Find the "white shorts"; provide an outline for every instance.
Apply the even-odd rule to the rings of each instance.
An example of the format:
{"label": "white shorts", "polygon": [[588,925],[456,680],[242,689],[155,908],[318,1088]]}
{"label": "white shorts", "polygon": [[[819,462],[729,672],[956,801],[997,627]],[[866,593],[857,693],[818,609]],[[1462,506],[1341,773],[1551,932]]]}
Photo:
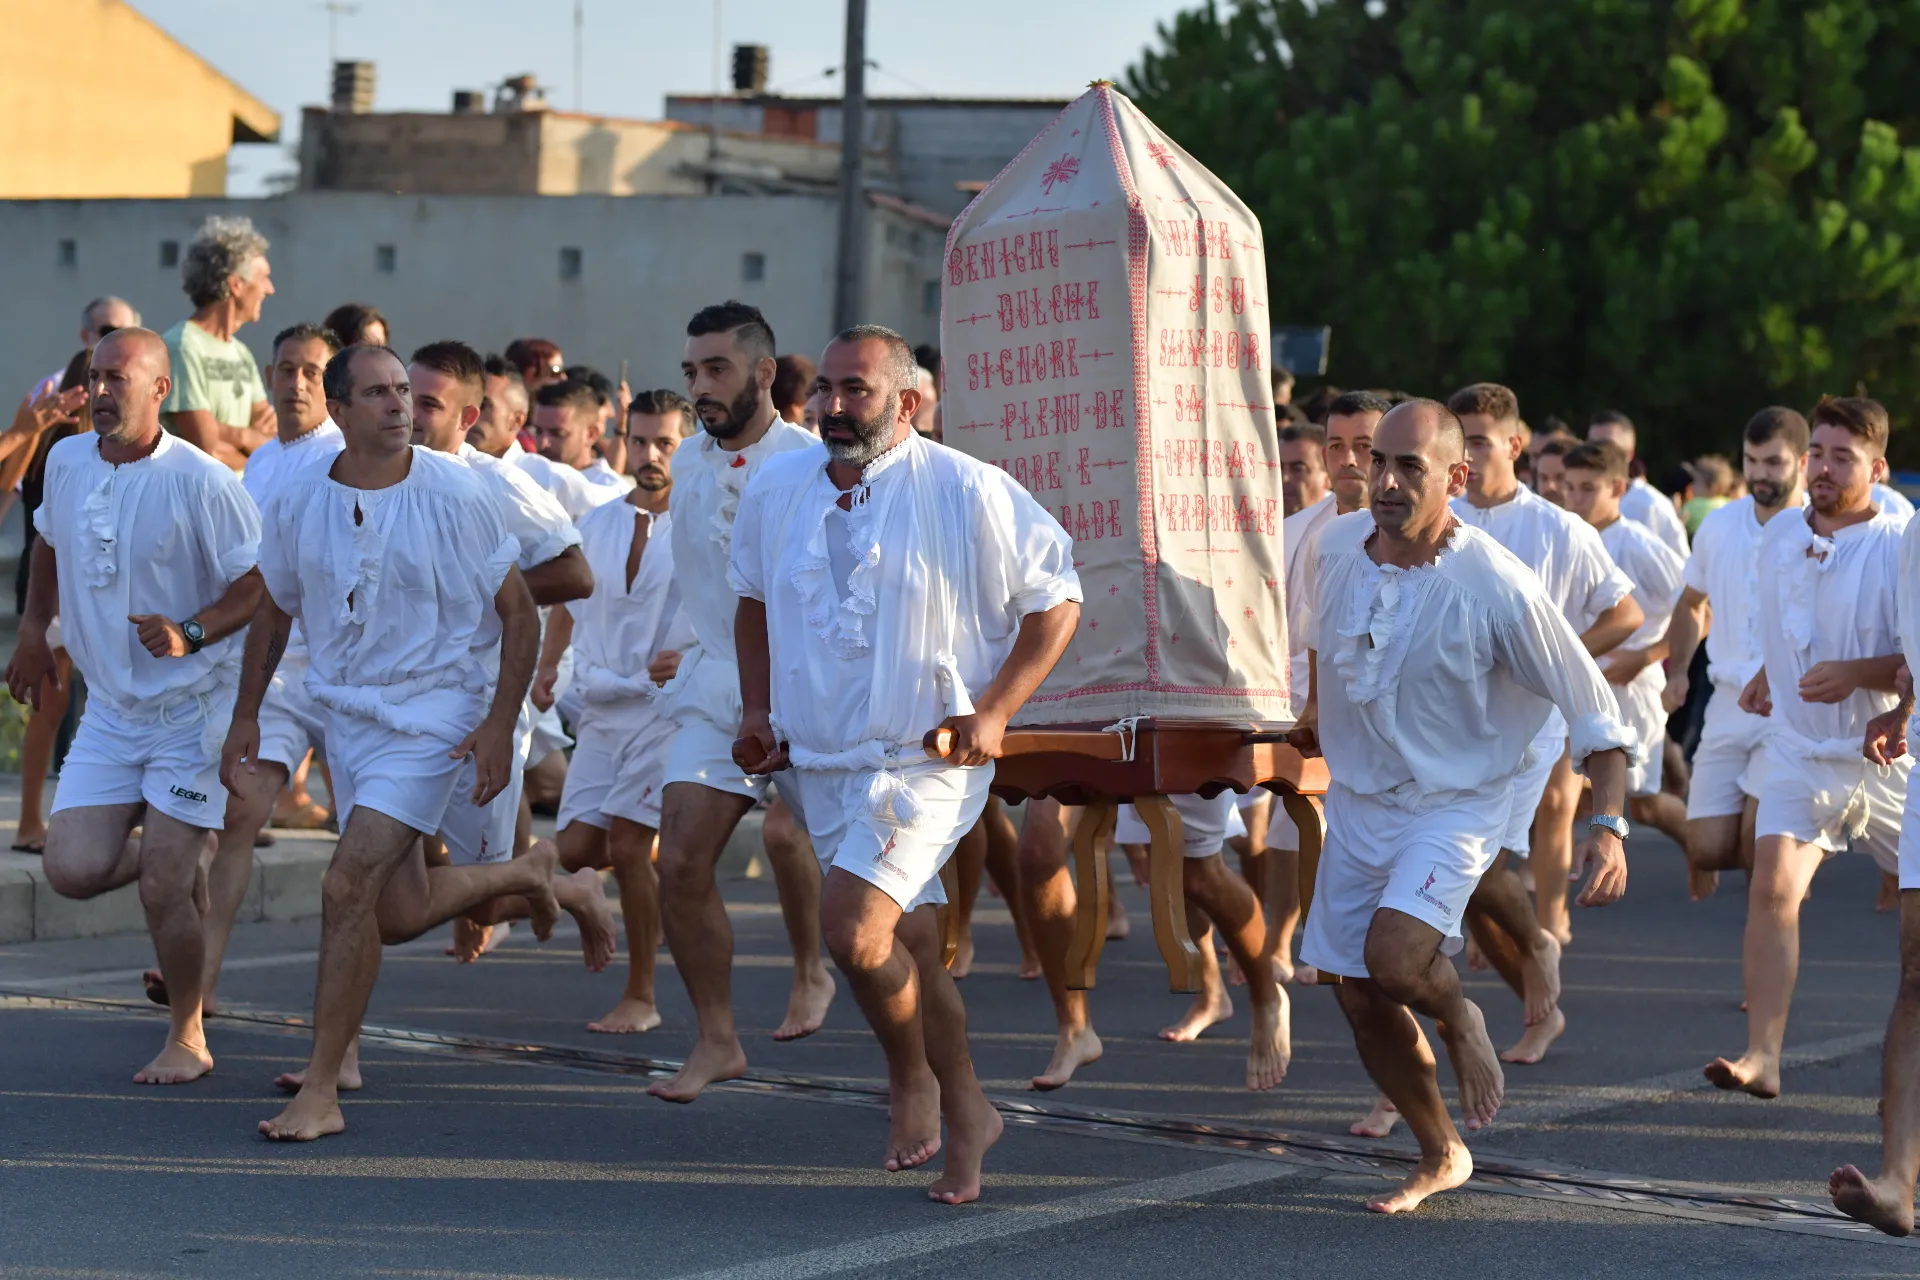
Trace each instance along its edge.
{"label": "white shorts", "polygon": [[[688,712],[674,727],[667,755],[662,787],[678,782],[695,783],[719,791],[744,796],[757,802],[765,797],[772,776],[747,776],[733,760],[732,751],[739,729],[722,729],[711,720],[695,712]],[[782,788],[783,795],[789,793],[790,788]]]}
{"label": "white shorts", "polygon": [[520,769],[509,769],[509,786],[485,806],[475,806],[471,797],[476,778],[473,759],[448,759],[453,744],[433,736],[398,732],[360,717],[334,713],[327,720],[327,740],[332,746],[330,766],[335,792],[335,810],[343,833],[353,808],[362,804],[424,834],[440,836],[454,865],[471,865],[506,861],[513,856],[523,782]]}
{"label": "white shorts", "polygon": [[1920,889],[1920,809],[1920,795],[1909,789],[1903,808],[1897,856],[1897,874],[1900,890]]}
{"label": "white shorts", "polygon": [[1356,794],[1335,781],[1325,796],[1327,832],[1302,941],[1301,960],[1323,971],[1345,977],[1366,977],[1365,944],[1376,911],[1388,907],[1427,923],[1443,935],[1442,951],[1450,955],[1462,949],[1461,921],[1471,893],[1499,850],[1493,836],[1505,818],[1511,792],[1503,787],[1422,812],[1408,811],[1375,797]]}
{"label": "white shorts", "polygon": [[1665,686],[1664,672],[1655,664],[1626,685],[1611,685],[1624,722],[1634,736],[1637,759],[1629,765],[1628,794],[1633,797],[1644,797],[1659,794],[1663,781],[1667,715],[1660,700]]}
{"label": "white shorts", "polygon": [[229,686],[178,708],[174,713],[150,722],[128,720],[101,698],[93,698],[86,707],[60,773],[50,811],[141,802],[191,827],[222,830],[229,796],[220,778],[220,757],[237,690]]}
{"label": "white shorts", "polygon": [[1777,735],[1760,751],[1751,776],[1758,792],[1755,838],[1781,836],[1816,845],[1831,855],[1848,848],[1868,854],[1884,872],[1897,872],[1911,757],[1904,757],[1884,771],[1862,758],[1851,760],[1808,759],[1793,752]]}
{"label": "white shorts", "polygon": [[556,826],[559,831],[577,821],[605,830],[614,816],[658,830],[660,822],[660,794],[669,744],[675,731],[673,723],[643,699],[628,702],[588,704],[576,726],[578,736],[558,809]]}
{"label": "white shorts", "polygon": [[1706,707],[1702,731],[1692,762],[1687,803],[1687,820],[1741,815],[1749,798],[1759,798],[1750,777],[1766,736],[1769,719],[1746,712],[1737,705],[1739,689],[1716,683]]}
{"label": "white shorts", "polygon": [[1533,760],[1515,773],[1512,784],[1509,808],[1496,828],[1500,847],[1524,858],[1530,853],[1531,826],[1555,766],[1566,752],[1568,744],[1566,723],[1556,707],[1541,731],[1529,745]]}
{"label": "white shorts", "polygon": [[304,685],[304,664],[297,670],[276,672],[260,707],[258,722],[260,737],[259,760],[281,763],[291,773],[298,768],[310,749],[323,753],[328,711],[313,700]]}
{"label": "white shorts", "polygon": [[990,767],[958,768],[932,761],[902,766],[897,775],[911,788],[921,808],[913,827],[896,827],[873,816],[869,806],[869,784],[874,775],[866,770],[794,770],[783,774],[782,794],[809,835],[823,872],[835,867],[874,886],[892,898],[904,911],[947,902],[938,872],[983,813],[995,772]]}
{"label": "white shorts", "polygon": [[[1177,795],[1170,797],[1182,820],[1183,856],[1190,858],[1204,858],[1219,854],[1229,837],[1246,834],[1246,827],[1235,802],[1235,793],[1227,791],[1210,800],[1197,795]],[[1132,804],[1122,804],[1118,811],[1112,842],[1117,845],[1149,846],[1152,835]]]}
{"label": "white shorts", "polygon": [[569,737],[561,720],[556,704],[543,711],[535,710],[531,723],[527,753],[527,767],[539,764],[556,751],[563,751],[574,744],[574,740]]}

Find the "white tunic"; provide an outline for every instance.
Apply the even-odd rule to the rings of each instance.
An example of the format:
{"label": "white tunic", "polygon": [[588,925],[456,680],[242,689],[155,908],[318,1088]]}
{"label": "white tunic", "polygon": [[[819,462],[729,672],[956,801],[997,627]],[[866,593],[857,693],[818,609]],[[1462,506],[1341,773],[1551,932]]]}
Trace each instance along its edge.
{"label": "white tunic", "polygon": [[1488,534],[1535,572],[1546,594],[1578,634],[1586,633],[1604,613],[1632,593],[1632,582],[1612,563],[1597,532],[1579,518],[1523,487],[1509,501],[1486,508],[1475,507],[1463,497],[1452,501],[1452,510],[1462,521]]}
{"label": "white tunic", "polygon": [[485,454],[463,443],[456,456],[480,476],[495,499],[503,524],[518,546],[516,565],[524,573],[557,557],[570,547],[581,545],[582,538],[565,510],[520,468]]}
{"label": "white tunic", "polygon": [[1285,584],[1290,662],[1290,690],[1293,713],[1297,715],[1308,698],[1310,674],[1303,620],[1296,602],[1304,592],[1305,550],[1314,534],[1337,515],[1336,497],[1331,493],[1287,517],[1283,523],[1284,579]]}
{"label": "white tunic", "polygon": [[695,639],[694,647],[685,653],[677,676],[666,688],[668,711],[679,722],[689,715],[700,715],[730,734],[737,729],[741,712],[734,629],[738,598],[728,581],[734,524],[746,486],[768,460],[782,453],[820,447],[819,438],[801,428],[776,419],[762,438],[741,451],[726,451],[704,430],[684,440],[673,457],[670,502],[673,561],[685,611]]}
{"label": "white tunic", "polygon": [[1868,521],[1839,529],[1831,539],[1815,533],[1810,523],[1812,508],[1782,513],[1764,527],[1760,549],[1760,630],[1771,701],[1769,751],[1779,749],[1792,759],[1859,763],[1866,722],[1896,704],[1894,693],[1858,690],[1839,703],[1807,703],[1798,694],[1799,680],[1819,662],[1882,657],[1902,652],[1897,594],[1902,536],[1906,522],[1884,511]]}
{"label": "white tunic", "polygon": [[[263,510],[274,492],[288,479],[310,466],[327,466],[344,448],[344,438],[340,428],[329,419],[290,441],[282,442],[277,435],[250,454],[240,480],[257,508]],[[290,629],[288,641],[276,674],[288,680],[303,680],[307,662],[307,647],[303,630],[296,621]]]}
{"label": "white tunic", "polygon": [[[1710,679],[1716,690],[1735,698],[1762,666],[1760,623],[1760,546],[1764,527],[1756,520],[1754,499],[1748,494],[1709,513],[1697,528],[1685,569],[1685,586],[1706,596],[1711,608],[1711,624],[1706,640]],[[1794,518],[1794,511],[1783,511],[1774,518]]]}
{"label": "white tunic", "polygon": [[1337,517],[1317,539],[1306,605],[1309,643],[1317,651],[1319,740],[1332,777],[1345,788],[1408,809],[1430,809],[1472,796],[1504,797],[1529,745],[1556,706],[1571,726],[1571,758],[1577,767],[1591,752],[1619,747],[1634,754],[1635,737],[1620,719],[1613,694],[1566,617],[1521,560],[1469,524],[1457,524],[1435,563],[1408,569],[1376,565],[1364,546],[1376,527],[1370,512]]}
{"label": "white tunic", "polygon": [[[1684,561],[1648,528],[1622,516],[1599,533],[1611,559],[1634,584],[1634,598],[1645,616],[1642,625],[1618,647],[1625,650],[1643,650],[1658,644],[1666,635],[1673,609],[1683,589]],[[1657,791],[1666,719],[1661,697],[1667,683],[1663,665],[1655,661],[1641,670],[1631,681],[1614,687],[1622,716],[1638,737],[1639,749],[1629,781],[1629,794],[1642,795]]]}
{"label": "white tunic", "polygon": [[609,486],[595,484],[576,468],[555,463],[541,455],[522,451],[515,442],[500,460],[520,468],[541,488],[554,498],[571,519],[577,522],[595,507],[620,499],[623,491]]}
{"label": "white tunic", "polygon": [[366,492],[334,482],[326,469],[307,469],[271,497],[264,515],[261,567],[274,602],[304,625],[311,651],[306,686],[316,701],[336,712],[371,720],[395,731],[460,740],[485,717],[497,680],[500,624],[493,600],[521,550],[507,532],[487,482],[457,458],[415,446],[408,475],[397,485]]}
{"label": "white tunic", "polygon": [[96,435],[88,431],[57,442],[46,457],[43,503],[33,513],[34,527],[56,555],[59,614],[66,648],[87,682],[89,696],[102,700],[126,718],[147,721],[184,699],[236,684],[242,639],[238,633],[180,658],[155,658],[141,643],[129,615],[159,614],[178,623],[219,600],[260,558],[261,525],[254,507],[233,471],[187,442],[165,432],[147,458],[117,466],[101,459]]}
{"label": "white tunic", "polygon": [[[573,618],[574,682],[586,705],[599,706],[652,697],[655,688],[646,671],[653,656],[665,650],[684,651],[694,639],[681,607],[672,551],[670,514],[651,515],[624,501],[599,507],[580,523],[583,550],[595,577],[592,596],[564,605]],[[627,564],[639,522],[648,525],[647,539],[630,588],[626,583]]]}
{"label": "white tunic", "polygon": [[1884,484],[1874,484],[1871,491],[1874,503],[1883,511],[1909,521],[1915,513],[1915,506],[1902,492]]}
{"label": "white tunic", "polygon": [[602,457],[596,456],[589,466],[580,470],[580,474],[592,484],[616,488],[622,495],[636,486],[633,478],[622,474],[616,470]]}
{"label": "white tunic", "polygon": [[[923,761],[921,737],[949,715],[970,713],[969,694],[986,689],[1006,662],[1024,617],[1081,597],[1069,536],[1006,472],[912,435],[868,466],[845,514],[850,571],[844,586],[837,582],[828,530],[842,493],[826,475],[827,451],[819,444],[769,460],[742,500],[733,541],[731,582],[738,594],[766,602],[772,663],[772,710],[796,769],[882,769],[898,760]],[[871,664],[864,714],[849,713],[859,694],[845,685],[843,663],[853,659]]]}
{"label": "white tunic", "polygon": [[1675,509],[1671,499],[1656,489],[1642,477],[1631,481],[1620,502],[1621,514],[1652,531],[1659,540],[1684,559],[1689,549],[1685,523]]}

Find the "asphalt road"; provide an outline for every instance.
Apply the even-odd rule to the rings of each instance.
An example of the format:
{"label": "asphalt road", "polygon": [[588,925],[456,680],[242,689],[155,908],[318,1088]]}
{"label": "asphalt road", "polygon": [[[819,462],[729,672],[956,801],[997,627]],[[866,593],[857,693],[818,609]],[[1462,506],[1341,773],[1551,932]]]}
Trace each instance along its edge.
{"label": "asphalt road", "polygon": [[[1699,1066],[1744,1044],[1738,952],[1744,905],[1737,877],[1709,904],[1685,901],[1678,853],[1655,836],[1636,837],[1628,901],[1578,918],[1565,969],[1569,1032],[1542,1066],[1510,1069],[1508,1110],[1474,1145],[1482,1176],[1410,1217],[1385,1221],[1359,1208],[1402,1170],[1407,1145],[1345,1136],[1371,1095],[1330,992],[1295,992],[1293,1073],[1267,1096],[1241,1090],[1246,1011],[1192,1046],[1161,1044],[1153,1033],[1181,1011],[1143,929],[1108,948],[1093,1006],[1108,1052],[1065,1091],[1038,1096],[1024,1087],[1051,1045],[1051,1011],[1040,985],[1017,980],[1012,930],[990,901],[977,922],[981,961],[965,984],[980,1072],[1010,1118],[979,1206],[949,1209],[924,1200],[929,1175],[882,1172],[881,1058],[844,993],[820,1035],[788,1046],[771,1042],[788,983],[784,938],[767,884],[728,883],[741,952],[734,985],[756,1078],[678,1108],[644,1094],[651,1060],[675,1060],[690,1042],[690,1013],[669,962],[660,970],[665,1027],[637,1038],[589,1035],[583,1024],[612,1005],[620,978],[585,974],[569,938],[541,947],[521,936],[471,968],[443,957],[437,937],[388,952],[369,1016],[366,1090],[347,1103],[348,1134],[303,1148],[268,1146],[252,1130],[279,1107],[268,1080],[302,1061],[313,980],[314,925],[249,925],[237,938],[222,992],[236,1015],[211,1026],[216,1073],[186,1088],[137,1088],[129,1076],[156,1049],[164,1024],[139,998],[137,972],[152,956],[141,938],[0,947],[0,1277],[316,1276],[513,1277],[1148,1275],[1190,1270],[1439,1277],[1525,1273],[1736,1277],[1920,1275],[1920,1252],[1822,1214],[1824,1177],[1838,1162],[1877,1162],[1878,1042],[1896,982],[1895,920],[1871,911],[1875,874],[1865,857],[1840,857],[1822,872],[1809,905],[1784,1098],[1769,1104],[1706,1089]],[[1479,974],[1469,976],[1499,1041],[1519,1033],[1518,1003]],[[1139,926],[1145,898],[1124,885]]]}

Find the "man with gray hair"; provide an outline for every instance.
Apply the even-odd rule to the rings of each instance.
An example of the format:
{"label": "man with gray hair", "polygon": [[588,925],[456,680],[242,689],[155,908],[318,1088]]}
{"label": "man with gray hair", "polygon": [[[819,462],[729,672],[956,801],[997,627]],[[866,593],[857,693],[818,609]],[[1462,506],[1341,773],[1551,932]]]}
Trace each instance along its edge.
{"label": "man with gray hair", "polygon": [[[79,336],[82,347],[91,348],[108,333],[121,328],[138,327],[143,322],[140,313],[125,300],[114,294],[92,299],[83,309]],[[25,403],[30,405],[44,395],[58,392],[66,370],[63,365],[38,382],[28,394]]]}
{"label": "man with gray hair", "polygon": [[173,388],[163,408],[164,426],[237,471],[254,449],[275,435],[275,419],[253,354],[235,338],[240,327],[259,319],[265,298],[274,292],[266,253],[268,242],[245,217],[209,217],[187,249],[181,265],[183,286],[195,308],[192,314],[164,334],[174,374]]}

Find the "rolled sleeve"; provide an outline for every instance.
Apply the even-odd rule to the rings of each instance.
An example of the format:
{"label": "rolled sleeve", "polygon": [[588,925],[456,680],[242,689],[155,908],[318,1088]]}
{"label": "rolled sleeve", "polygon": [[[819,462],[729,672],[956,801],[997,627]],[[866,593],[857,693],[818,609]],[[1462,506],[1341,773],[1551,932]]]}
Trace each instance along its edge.
{"label": "rolled sleeve", "polygon": [[1068,601],[1084,601],[1082,586],[1072,563],[1072,541],[1060,524],[1003,471],[986,471],[984,482],[974,489],[979,517],[980,540],[977,550],[982,605],[989,608],[1004,601],[1011,627],[1016,628],[1026,616],[1051,610]]}

